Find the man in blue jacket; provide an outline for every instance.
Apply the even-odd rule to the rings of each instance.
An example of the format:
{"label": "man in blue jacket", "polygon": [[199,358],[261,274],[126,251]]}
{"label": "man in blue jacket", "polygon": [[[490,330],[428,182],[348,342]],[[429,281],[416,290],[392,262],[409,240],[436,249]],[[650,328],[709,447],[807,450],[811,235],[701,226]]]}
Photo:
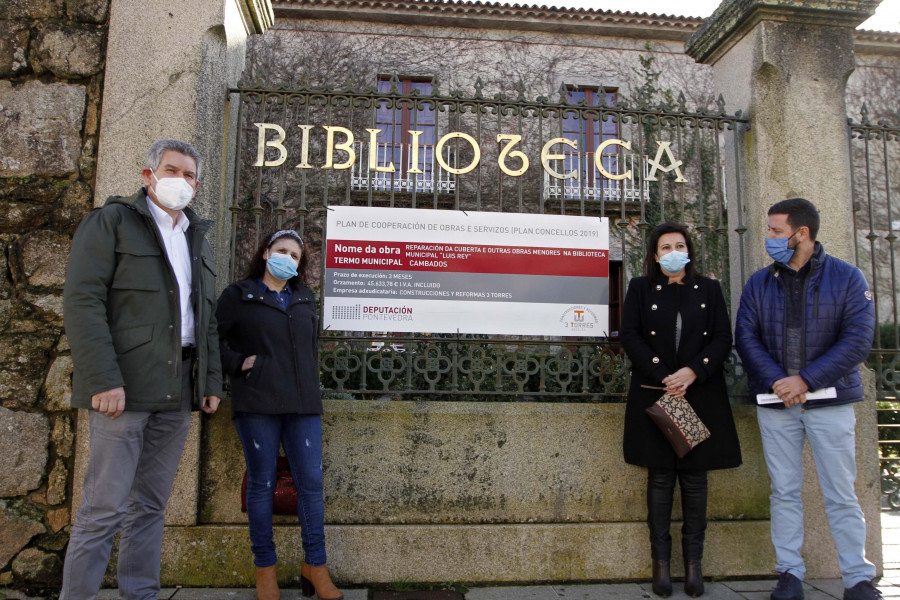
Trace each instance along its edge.
{"label": "man in blue jacket", "polygon": [[[802,600],[805,569],[803,558],[802,451],[805,437],[810,439],[827,515],[837,551],[844,587],[844,600],[866,600],[883,598],[872,582],[876,567],[865,558],[865,520],[855,493],[855,417],[852,403],[864,400],[859,367],[871,349],[875,322],[873,297],[859,268],[826,254],[816,237],[819,227],[819,214],[813,204],[799,197],[778,202],[769,209],[766,249],[775,262],[751,275],[743,291],[736,321],[736,346],[748,374],[752,394],[775,393],[782,402],[758,407],[757,414],[770,481],[771,536],[776,553],[777,584],[771,600]],[[807,401],[806,392],[835,387],[835,397]]]}

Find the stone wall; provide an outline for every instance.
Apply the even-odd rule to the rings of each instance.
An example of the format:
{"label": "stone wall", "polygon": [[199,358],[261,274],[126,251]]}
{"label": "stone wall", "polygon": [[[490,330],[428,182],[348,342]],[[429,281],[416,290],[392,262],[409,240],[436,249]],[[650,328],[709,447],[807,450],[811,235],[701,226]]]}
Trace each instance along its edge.
{"label": "stone wall", "polygon": [[[647,580],[650,576],[645,497],[646,470],[622,462],[623,404],[508,402],[426,402],[328,399],[323,417],[326,539],[331,576],[349,585],[406,581],[431,584],[443,581],[506,582],[593,580]],[[253,567],[245,515],[239,509],[244,457],[228,411],[219,411],[211,420],[203,435],[205,480],[201,490],[202,515],[198,527],[166,527],[162,575],[165,585],[204,586],[211,580],[222,586],[248,586],[253,584]],[[769,484],[753,405],[733,406],[744,461],[739,468],[710,472],[709,525],[703,571],[710,577],[768,577],[775,559],[769,535]],[[809,446],[804,451],[805,554],[809,578],[834,578],[840,575]],[[867,514],[877,514],[879,493],[874,417],[871,400],[857,404],[859,473],[855,487]],[[279,576],[286,585],[297,585],[302,549],[296,516],[276,517],[276,541],[279,551]],[[881,565],[880,528],[867,529],[867,557]],[[674,560],[680,562],[679,523],[673,524]],[[672,518],[681,520],[678,497]]]}
{"label": "stone wall", "polygon": [[57,583],[69,532],[75,419],[68,405],[72,365],[62,323],[62,290],[72,233],[91,206],[104,71],[109,0],[11,0],[0,3],[0,432],[0,586],[50,587]]}

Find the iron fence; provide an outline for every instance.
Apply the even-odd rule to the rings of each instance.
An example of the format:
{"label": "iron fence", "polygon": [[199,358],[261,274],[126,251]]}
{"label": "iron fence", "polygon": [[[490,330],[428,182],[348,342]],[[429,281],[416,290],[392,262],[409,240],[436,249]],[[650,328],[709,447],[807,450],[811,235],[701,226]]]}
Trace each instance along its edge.
{"label": "iron fence", "polygon": [[863,105],[859,124],[850,119],[850,145],[853,181],[853,216],[857,264],[866,276],[875,299],[876,327],[873,349],[867,362],[876,372],[877,401],[897,402],[900,389],[900,344],[897,295],[900,290],[896,254],[897,233],[900,229],[900,211],[892,204],[900,195],[900,127],[884,119],[874,123],[869,120],[867,107]]}
{"label": "iron fence", "polygon": [[[470,94],[457,90],[442,94],[438,78],[431,80],[430,93],[400,93],[395,76],[391,85],[361,87],[356,84],[288,89],[239,88],[229,91],[230,106],[237,106],[235,181],[231,207],[231,277],[238,277],[264,231],[289,227],[301,232],[307,241],[314,290],[318,290],[324,268],[325,215],[329,206],[342,205],[596,216],[610,219],[610,324],[605,338],[409,334],[320,332],[320,367],[324,389],[335,393],[437,399],[620,401],[627,390],[628,368],[617,339],[618,315],[627,278],[639,273],[645,237],[651,227],[665,220],[682,220],[693,228],[699,271],[717,277],[728,291],[728,229],[722,153],[734,127],[745,127],[746,119],[725,113],[722,98],[714,109],[687,110],[682,95],[675,106],[588,105],[566,101],[570,88],[562,84],[555,100],[545,95],[529,100],[520,84],[516,94],[485,95],[479,78]],[[578,176],[565,181],[552,178],[540,159],[542,146],[553,138],[567,138],[563,145],[583,153],[553,163],[558,170],[577,169]],[[602,158],[595,167],[579,157],[595,151],[592,140],[598,139],[599,124],[621,144],[599,148]],[[629,180],[608,177],[627,167],[633,172]],[[390,155],[400,157],[393,172],[387,170]],[[728,377],[740,377],[739,367],[731,364]],[[518,153],[507,153],[514,138]],[[398,126],[401,122],[411,127],[404,133]],[[461,164],[473,167],[463,174]]]}
{"label": "iron fence", "polygon": [[879,453],[882,475],[882,490],[891,508],[900,508],[900,409],[898,394],[900,390],[900,343],[898,313],[898,274],[896,258],[897,233],[900,229],[900,215],[892,201],[900,196],[900,127],[887,120],[870,121],[867,107],[863,105],[859,122],[849,119],[853,185],[853,209],[857,264],[866,276],[875,299],[876,325],[874,344],[866,364],[875,371],[878,412]]}

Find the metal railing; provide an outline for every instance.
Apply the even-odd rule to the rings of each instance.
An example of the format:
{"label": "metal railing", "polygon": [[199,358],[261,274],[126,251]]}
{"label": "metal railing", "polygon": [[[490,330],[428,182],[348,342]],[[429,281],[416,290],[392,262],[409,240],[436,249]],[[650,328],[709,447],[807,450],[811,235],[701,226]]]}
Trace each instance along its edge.
{"label": "metal railing", "polygon": [[897,263],[897,243],[900,230],[900,207],[894,206],[894,201],[900,197],[900,126],[883,119],[874,124],[868,117],[868,109],[863,105],[860,123],[849,118],[852,185],[853,191],[853,219],[856,244],[856,263],[866,276],[874,297],[877,326],[872,351],[867,362],[876,374],[876,393],[878,402],[900,402],[900,321],[898,317],[900,289],[900,274]]}
{"label": "metal railing", "polygon": [[544,193],[547,198],[564,198],[570,200],[584,198],[591,201],[608,202],[648,202],[650,198],[650,183],[647,178],[650,169],[647,155],[641,157],[628,153],[609,154],[602,157],[602,163],[606,172],[617,175],[631,171],[634,177],[619,181],[604,177],[594,166],[594,153],[587,153],[564,151],[564,171],[573,172],[577,175],[570,179],[561,180],[553,177],[548,173],[544,173]]}
{"label": "metal railing", "polygon": [[900,410],[892,408],[878,408],[877,412],[879,455],[881,471],[881,489],[887,503],[894,510],[900,509]]}
{"label": "metal railing", "polygon": [[[699,271],[718,277],[728,291],[728,237],[721,149],[735,141],[729,131],[746,125],[746,119],[725,113],[722,98],[714,110],[675,108],[569,105],[564,84],[555,99],[545,96],[529,99],[522,84],[512,93],[484,94],[480,80],[474,82],[473,91],[442,93],[436,77],[429,95],[378,92],[376,86],[361,87],[355,84],[287,89],[231,89],[228,104],[237,110],[237,126],[229,133],[237,142],[231,215],[231,276],[241,272],[264,231],[291,227],[304,234],[313,272],[312,288],[317,290],[324,267],[325,213],[332,204],[592,216],[610,218],[610,259],[621,263],[616,287],[622,293],[629,278],[640,271],[645,237],[652,226],[665,220],[680,220],[692,225]],[[627,390],[628,366],[616,338],[493,337],[474,335],[383,334],[322,331],[320,335],[320,366],[323,386],[328,392],[364,396],[442,399],[620,401]],[[367,156],[360,144],[345,169],[327,168],[329,143],[323,126],[338,126],[352,132],[355,141],[368,139],[379,109],[397,115],[409,110],[413,131],[421,110],[434,111],[434,140],[440,140],[452,132],[465,133],[482,151],[477,165],[472,144],[457,137],[445,143],[442,156],[451,166],[475,165],[471,170],[440,179],[438,171],[431,169],[432,181],[445,181],[445,188],[416,179],[402,183],[369,172]],[[635,168],[634,192],[617,197],[601,184],[601,193],[566,188],[560,193],[546,183],[540,150],[550,139],[563,137],[563,123],[614,120],[618,137],[632,149],[621,166]],[[516,149],[529,158],[530,167],[515,177],[508,172],[524,165],[510,153],[506,170],[501,169],[499,135],[521,136]],[[648,175],[646,157],[658,157],[661,147],[669,148],[680,164],[680,171],[660,169],[652,180]],[[261,123],[283,130],[281,161],[277,144],[260,148]],[[740,366],[731,363],[728,376],[739,380]],[[336,164],[347,157],[336,149],[331,157]],[[657,158],[662,167],[676,162]]]}
{"label": "metal railing", "polygon": [[[397,159],[406,153],[407,159],[401,169],[389,172],[370,169],[368,143],[358,142],[354,145],[357,157],[351,168],[351,189],[355,191],[366,191],[370,189],[380,192],[395,192],[453,194],[456,182],[452,174],[441,168],[434,158],[434,145],[420,145],[417,153],[412,152],[408,145],[398,143],[382,142],[377,143],[376,156],[376,164],[380,167],[401,162]],[[457,166],[456,156],[452,156],[448,163]]]}

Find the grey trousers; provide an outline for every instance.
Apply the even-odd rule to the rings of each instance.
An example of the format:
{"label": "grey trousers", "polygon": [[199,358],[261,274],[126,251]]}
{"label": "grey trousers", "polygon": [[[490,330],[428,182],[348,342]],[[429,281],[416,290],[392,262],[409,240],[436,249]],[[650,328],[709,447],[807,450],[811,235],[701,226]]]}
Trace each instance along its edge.
{"label": "grey trousers", "polygon": [[114,535],[121,530],[118,561],[119,595],[127,600],[156,600],[160,587],[161,548],[164,528],[164,512],[172,487],[190,424],[191,392],[191,360],[183,362],[182,406],[180,411],[162,412],[141,412],[127,411],[114,420],[95,411],[90,412],[90,457],[85,476],[82,502],[73,525],[64,565],[60,600],[95,600],[109,561]]}

